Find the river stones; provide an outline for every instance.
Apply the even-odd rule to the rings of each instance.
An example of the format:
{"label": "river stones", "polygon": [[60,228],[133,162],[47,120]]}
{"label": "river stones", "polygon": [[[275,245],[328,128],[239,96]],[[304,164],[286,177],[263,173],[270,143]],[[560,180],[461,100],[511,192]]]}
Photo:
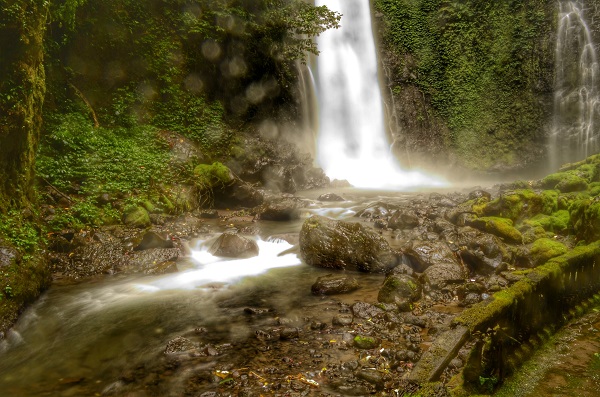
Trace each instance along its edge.
{"label": "river stones", "polygon": [[503,270],[504,266],[503,264],[511,261],[511,255],[502,241],[496,236],[484,233],[470,227],[464,227],[459,229],[453,242],[457,247],[457,252],[461,259],[470,269],[479,274],[489,275],[497,272]]}
{"label": "river stones", "polygon": [[140,272],[146,274],[160,274],[177,272],[178,270],[175,262],[178,258],[180,253],[179,249],[173,248],[155,248],[142,251],[134,251],[130,256],[130,262],[126,271],[136,273]]}
{"label": "river stones", "polygon": [[337,202],[344,201],[346,200],[342,197],[334,193],[326,193],[321,195],[320,195],[317,200],[324,202]]}
{"label": "river stones", "polygon": [[408,275],[399,274],[397,275],[391,275],[386,278],[383,285],[378,294],[378,301],[384,303],[394,303],[403,305],[408,302],[416,302],[421,296],[421,287],[415,279]]}
{"label": "river stones", "polygon": [[168,342],[163,354],[172,354],[185,352],[194,350],[198,347],[194,342],[184,337],[178,336]]}
{"label": "river stones", "polygon": [[413,241],[404,249],[404,255],[409,259],[410,263],[415,270],[420,273],[423,272],[431,266],[442,264],[458,264],[456,256],[454,253],[446,243],[441,241],[418,241]]}
{"label": "river stones", "polygon": [[464,270],[460,265],[452,263],[443,263],[426,268],[424,273],[425,279],[431,288],[436,289],[441,289],[450,285],[464,282],[467,276]]}
{"label": "river stones", "polygon": [[419,226],[419,218],[413,212],[406,209],[399,209],[393,213],[391,217],[388,222],[387,226],[391,229],[410,229]]}
{"label": "river stones", "polygon": [[302,258],[307,264],[320,267],[338,269],[344,269],[348,268],[366,272],[385,272],[390,270],[398,264],[398,255],[389,245],[385,239],[369,229],[358,223],[349,223],[315,215],[305,221],[302,227],[300,235],[300,250]]}
{"label": "river stones", "polygon": [[173,240],[168,240],[164,238],[157,233],[153,231],[149,231],[144,234],[141,240],[133,249],[134,251],[138,251],[150,249],[155,248],[174,248]]}
{"label": "river stones", "polygon": [[317,278],[316,282],[312,285],[311,290],[314,295],[330,295],[341,294],[351,292],[359,288],[359,284],[355,278],[349,276],[328,274],[328,275]]}
{"label": "river stones", "polygon": [[300,209],[305,207],[305,203],[296,198],[284,198],[275,200],[258,207],[257,212],[256,219],[262,220],[279,221],[286,221],[295,220],[300,218]]}
{"label": "river stones", "polygon": [[369,319],[384,314],[384,310],[381,309],[374,305],[370,304],[366,302],[356,302],[352,307],[352,312],[354,316],[365,319]]}
{"label": "river stones", "polygon": [[245,237],[239,236],[237,233],[227,232],[221,235],[213,244],[210,248],[209,251],[212,255],[224,257],[237,258],[250,258],[258,255],[258,246],[255,241]]}

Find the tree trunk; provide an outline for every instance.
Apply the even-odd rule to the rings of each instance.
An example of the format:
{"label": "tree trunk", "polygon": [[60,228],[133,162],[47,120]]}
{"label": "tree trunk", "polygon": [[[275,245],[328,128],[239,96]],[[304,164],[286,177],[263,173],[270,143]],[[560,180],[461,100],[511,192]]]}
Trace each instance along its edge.
{"label": "tree trunk", "polygon": [[35,156],[38,143],[42,120],[41,112],[45,94],[45,75],[43,63],[43,41],[48,13],[49,0],[0,0],[0,213],[10,208],[20,208],[33,198],[33,191]]}

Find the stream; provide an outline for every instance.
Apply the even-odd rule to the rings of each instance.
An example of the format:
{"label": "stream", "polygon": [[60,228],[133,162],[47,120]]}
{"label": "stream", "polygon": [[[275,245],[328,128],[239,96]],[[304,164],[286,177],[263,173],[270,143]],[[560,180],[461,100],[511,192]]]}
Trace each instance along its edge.
{"label": "stream", "polygon": [[[190,256],[178,262],[179,272],[158,276],[108,276],[73,285],[54,285],[22,315],[19,321],[0,344],[0,387],[3,396],[28,396],[131,395],[113,392],[126,372],[145,367],[144,377],[155,376],[169,378],[165,369],[155,370],[150,363],[163,356],[168,342],[180,336],[201,335],[201,343],[216,348],[220,357],[231,356],[228,361],[236,362],[256,346],[255,332],[283,318],[291,324],[310,322],[331,322],[331,310],[362,300],[375,301],[384,275],[355,274],[362,287],[355,293],[325,298],[311,294],[311,286],[318,277],[332,272],[302,264],[296,251],[287,252],[293,245],[273,236],[299,232],[303,220],[314,213],[346,220],[368,204],[384,199],[388,202],[401,202],[415,195],[410,193],[392,195],[374,191],[364,192],[350,190],[343,193],[347,201],[339,203],[322,203],[315,201],[302,215],[300,220],[289,222],[261,222],[252,224],[258,228],[259,256],[247,259],[216,258],[206,251],[219,232],[232,226],[213,221],[214,233],[189,242]],[[181,395],[183,374],[179,374],[147,394],[139,389],[135,395]],[[257,316],[248,315],[249,308],[256,308]],[[320,192],[308,192],[309,196],[315,196]]]}
{"label": "stream", "polygon": [[[430,325],[417,327],[407,320],[397,321],[386,314],[384,323],[372,322],[370,318],[355,318],[352,324],[336,324],[336,318],[352,317],[350,308],[358,302],[376,302],[385,275],[315,268],[301,262],[297,249],[284,238],[298,234],[304,220],[314,214],[356,222],[370,222],[354,216],[358,211],[378,202],[400,204],[428,198],[428,193],[406,193],[344,189],[339,191],[347,201],[329,203],[315,200],[322,191],[302,192],[310,203],[297,221],[281,222],[221,219],[205,221],[211,232],[188,242],[189,254],[177,261],[179,272],[157,276],[123,275],[104,276],[73,284],[55,284],[21,316],[17,324],[0,343],[0,388],[2,396],[272,396],[354,396],[411,393],[410,385],[403,383],[402,376],[428,347],[437,332],[447,326],[452,317],[463,309],[452,302],[421,304]],[[597,311],[566,328],[571,333],[551,340],[549,358],[534,359],[537,372],[515,381],[518,394],[508,385],[502,395],[537,396],[596,396],[599,391],[600,318]],[[249,226],[256,229],[259,256],[246,259],[219,258],[207,253],[208,248],[222,231]],[[326,296],[312,295],[311,287],[317,278],[332,273],[354,276],[361,287],[352,293]],[[362,333],[381,336],[383,341],[377,349],[363,350],[352,348],[353,338]],[[383,233],[393,247],[395,242],[390,230]]]}

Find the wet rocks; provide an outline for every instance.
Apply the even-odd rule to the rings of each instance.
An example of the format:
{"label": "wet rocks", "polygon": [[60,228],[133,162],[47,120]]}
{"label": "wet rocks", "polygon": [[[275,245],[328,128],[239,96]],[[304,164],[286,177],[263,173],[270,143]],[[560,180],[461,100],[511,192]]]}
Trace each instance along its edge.
{"label": "wet rocks", "polygon": [[295,220],[300,218],[300,209],[305,207],[305,203],[296,198],[282,198],[267,203],[257,208],[256,213],[257,211],[256,219],[272,221],[286,221]]}
{"label": "wet rocks", "polygon": [[341,315],[334,316],[332,319],[332,325],[337,326],[348,326],[352,324],[353,322],[353,316],[350,314],[339,314]]}
{"label": "wet rocks", "polygon": [[415,279],[408,275],[399,274],[397,275],[391,275],[386,278],[383,285],[378,294],[378,301],[384,303],[389,303],[404,304],[407,302],[414,302],[421,298],[421,287]]}
{"label": "wet rocks", "polygon": [[352,311],[355,317],[357,317],[365,319],[369,319],[383,314],[384,312],[383,310],[371,304],[364,302],[356,302],[352,307]]}
{"label": "wet rocks", "polygon": [[239,236],[237,233],[227,232],[221,235],[213,244],[210,248],[209,251],[212,255],[224,257],[237,258],[246,258],[253,257],[258,255],[258,246],[255,241],[245,237]]}
{"label": "wet rocks", "polygon": [[491,274],[504,270],[503,264],[512,260],[511,255],[502,241],[496,236],[484,233],[470,227],[464,227],[459,229],[454,241],[452,243],[456,245],[458,254],[463,262],[472,270],[479,274]]}
{"label": "wet rocks", "polygon": [[313,285],[312,284],[311,290],[314,295],[330,295],[341,294],[351,292],[359,288],[358,282],[355,278],[348,276],[327,274],[326,276],[319,277]]}
{"label": "wet rocks", "polygon": [[443,264],[458,264],[456,256],[454,253],[446,243],[441,241],[417,241],[419,240],[410,242],[404,250],[404,254],[409,260],[413,268],[418,272],[423,272],[431,266]]}
{"label": "wet rocks", "polygon": [[321,216],[313,216],[304,222],[300,235],[300,249],[303,260],[310,265],[327,268],[342,269],[349,268],[367,272],[385,272],[398,265],[398,255],[389,245],[385,239],[358,223],[352,223],[341,221],[337,221]]}
{"label": "wet rocks", "polygon": [[186,338],[179,336],[169,341],[164,351],[165,354],[169,354],[180,353],[189,351],[193,350],[197,348],[196,344],[190,340]]}
{"label": "wet rocks", "polygon": [[160,274],[176,272],[178,271],[175,261],[178,259],[180,252],[178,248],[154,248],[141,251],[135,251],[129,256],[130,260],[125,271],[128,272],[150,274]]}
{"label": "wet rocks", "polygon": [[167,240],[157,233],[153,231],[148,231],[150,232],[145,233],[142,238],[140,242],[133,248],[134,251],[138,251],[156,248],[174,248],[173,240]]}
{"label": "wet rocks", "polygon": [[410,229],[419,226],[419,217],[411,211],[403,209],[399,209],[393,213],[391,217],[388,222],[388,227],[392,229]]}
{"label": "wet rocks", "polygon": [[321,195],[316,199],[323,202],[337,202],[344,201],[346,200],[342,197],[334,193],[326,193]]}
{"label": "wet rocks", "polygon": [[467,276],[464,270],[460,265],[453,263],[442,263],[430,267],[425,270],[424,275],[426,281],[429,286],[434,289],[440,289],[453,284],[464,282]]}

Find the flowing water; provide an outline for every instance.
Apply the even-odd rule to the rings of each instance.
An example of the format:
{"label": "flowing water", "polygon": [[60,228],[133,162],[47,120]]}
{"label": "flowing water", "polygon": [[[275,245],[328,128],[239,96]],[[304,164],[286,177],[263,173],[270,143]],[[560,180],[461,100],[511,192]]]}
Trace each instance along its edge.
{"label": "flowing water", "polygon": [[319,164],[331,179],[345,179],[355,186],[365,188],[431,186],[441,186],[441,182],[416,171],[402,171],[390,152],[390,145],[386,135],[376,53],[371,23],[370,5],[368,0],[316,0],[318,6],[324,5],[343,14],[340,29],[327,31],[317,38],[320,54],[317,60],[317,84],[319,115],[319,133],[317,151]]}
{"label": "flowing water", "polygon": [[[401,203],[412,195],[393,193],[393,197],[372,191],[362,193],[347,189],[343,194],[349,199],[341,203],[320,203],[316,201],[303,213],[302,219],[291,222],[261,222],[256,225],[260,232],[256,237],[260,249],[258,257],[238,260],[214,257],[207,252],[207,248],[218,234],[230,226],[216,223],[211,226],[216,233],[190,242],[191,255],[187,260],[178,262],[179,273],[156,276],[112,276],[75,285],[55,285],[24,313],[17,324],[0,344],[0,396],[66,396],[99,395],[110,388],[126,371],[160,360],[169,341],[179,336],[194,334],[194,330],[206,328],[205,341],[215,346],[232,343],[237,350],[228,353],[232,361],[239,360],[257,343],[254,333],[262,324],[250,320],[244,309],[251,307],[268,308],[271,317],[284,316],[293,321],[310,316],[313,320],[331,322],[331,302],[351,304],[357,299],[376,301],[377,292],[383,280],[383,275],[356,274],[360,279],[361,288],[357,293],[326,300],[311,294],[310,288],[318,276],[327,275],[327,271],[302,264],[292,246],[277,236],[299,232],[303,220],[315,213],[341,219],[353,219],[355,213],[369,204],[380,200]],[[170,381],[162,380],[166,385],[160,395],[182,395],[178,377],[190,376],[183,372]]]}
{"label": "flowing water", "polygon": [[550,159],[552,168],[556,168],[566,162],[576,161],[598,152],[600,148],[600,141],[598,127],[600,127],[600,111],[599,68],[597,56],[597,45],[594,41],[594,33],[590,26],[594,3],[582,1],[560,1],[559,6],[558,25],[555,62],[556,66],[555,73],[554,115],[550,144]]}

